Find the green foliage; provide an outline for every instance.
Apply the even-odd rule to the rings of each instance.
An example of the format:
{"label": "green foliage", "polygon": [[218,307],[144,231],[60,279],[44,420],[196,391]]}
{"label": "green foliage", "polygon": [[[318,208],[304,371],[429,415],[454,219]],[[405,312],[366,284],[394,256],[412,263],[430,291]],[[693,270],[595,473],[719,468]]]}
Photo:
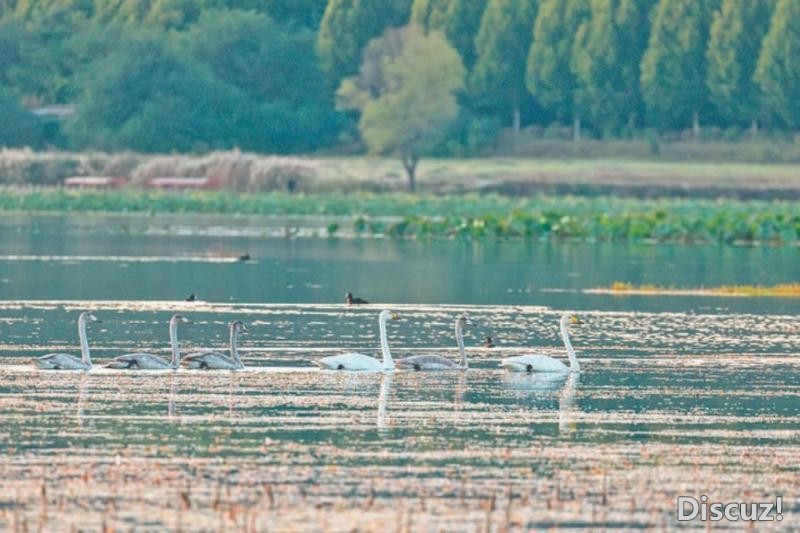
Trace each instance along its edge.
{"label": "green foliage", "polygon": [[16,4],[15,14],[21,18],[26,19],[36,19],[47,18],[58,12],[63,13],[68,13],[74,17],[90,18],[93,14],[94,6],[94,0],[18,0]]}
{"label": "green foliage", "polygon": [[42,145],[44,138],[43,128],[36,116],[20,106],[15,98],[0,89],[0,147],[20,147],[25,146],[38,147]]}
{"label": "green foliage", "polygon": [[275,20],[283,22],[292,22],[308,28],[318,28],[327,4],[327,0],[253,0],[247,3],[254,5],[238,5],[238,2],[233,4],[229,3],[229,7],[234,7],[244,9],[262,9]]}
{"label": "green foliage", "polygon": [[471,68],[475,61],[475,41],[480,25],[482,16],[486,6],[487,0],[414,0],[411,16],[412,21],[429,30],[441,29],[448,40],[458,51],[466,67]]}
{"label": "green foliage", "polygon": [[477,57],[470,81],[472,91],[491,107],[512,112],[517,115],[526,96],[525,77],[525,62],[532,40],[531,29],[537,13],[538,0],[489,0],[482,17],[480,27],[475,42]]}
{"label": "green foliage", "polygon": [[358,76],[344,80],[337,94],[340,105],[346,109],[354,109],[360,111],[359,130],[371,153],[400,155],[408,173],[410,188],[414,189],[414,171],[419,157],[427,154],[443,140],[449,126],[458,114],[457,92],[463,88],[465,72],[458,54],[439,31],[424,34],[418,26],[413,25],[400,29],[387,31],[384,36],[371,42],[365,52],[365,59]]}
{"label": "green foliage", "polygon": [[574,36],[588,15],[588,0],[543,0],[533,30],[533,40],[527,60],[526,79],[528,89],[540,102],[553,109],[559,118],[572,118],[576,111],[575,99],[578,86],[572,64]]}
{"label": "green foliage", "polygon": [[[796,202],[743,202],[731,200],[646,200],[599,197],[544,196],[517,198],[495,195],[465,195],[421,196],[406,194],[324,194],[312,195],[277,193],[240,195],[228,192],[199,191],[179,193],[134,190],[116,191],[75,191],[60,189],[31,190],[9,188],[0,193],[0,210],[73,212],[114,211],[155,213],[169,212],[226,213],[261,215],[310,215],[339,217],[325,227],[328,236],[340,235],[347,228],[356,235],[380,234],[396,238],[438,238],[554,240],[742,244],[762,242],[795,246],[800,243],[800,205]],[[344,224],[343,217],[350,217],[349,227]]]}
{"label": "green foliage", "polygon": [[28,38],[28,34],[24,26],[23,22],[16,18],[0,19],[0,85],[12,89],[17,89],[14,79],[13,69],[21,64],[23,52],[21,48]]}
{"label": "green foliage", "polygon": [[639,87],[640,64],[648,39],[648,17],[656,0],[590,0],[591,17],[580,26],[573,49],[573,69],[578,81],[577,106],[597,128],[609,134],[618,135],[626,123],[630,126],[636,125],[637,117],[641,119],[642,102]]}
{"label": "green foliage", "polygon": [[708,84],[711,99],[722,116],[728,121],[735,124],[744,124],[757,118],[760,110],[760,96],[758,87],[753,80],[762,41],[768,28],[769,17],[774,5],[774,0],[723,0],[721,8],[714,16],[707,53],[708,71]]}
{"label": "green foliage", "polygon": [[290,31],[286,26],[277,24],[265,14],[238,10],[209,10],[204,12],[196,23],[183,36],[183,47],[196,62],[208,64],[216,78],[244,92],[253,101],[249,104],[251,111],[250,129],[237,133],[242,148],[286,152],[311,150],[330,141],[338,129],[339,119],[333,108],[333,102],[323,82],[314,53],[312,32],[304,29]]}
{"label": "green foliage", "polygon": [[[176,134],[181,138],[156,142],[154,139],[123,146],[116,126],[110,130],[107,123],[90,124],[90,117],[81,115],[66,131],[67,135],[48,135],[48,141],[78,146],[132,147],[157,145],[177,149],[235,145],[265,151],[297,152],[338,145],[352,151],[358,144],[353,142],[351,115],[335,113],[333,93],[347,76],[357,75],[368,43],[389,28],[404,26],[410,17],[427,31],[440,31],[457,51],[469,72],[469,94],[459,96],[463,111],[456,124],[430,149],[449,154],[474,154],[509,144],[516,151],[521,140],[517,127],[533,119],[535,133],[555,121],[568,122],[571,118],[589,118],[590,134],[602,133],[604,137],[637,137],[633,129],[647,125],[677,139],[669,130],[683,130],[699,112],[705,124],[739,129],[756,118],[788,135],[787,131],[800,125],[800,111],[792,102],[800,94],[800,75],[793,59],[800,50],[796,0],[0,0],[0,83],[6,94],[31,107],[55,103],[87,103],[89,96],[104,99],[106,95],[94,91],[100,80],[92,80],[109,57],[132,58],[122,52],[144,31],[182,65],[170,78],[174,86],[178,77],[189,76],[180,94],[196,93],[186,103],[165,95],[162,103],[142,102],[140,108],[154,106],[152,113],[189,117],[195,105],[217,105],[228,114],[217,129],[202,121],[198,124],[163,125],[161,135]],[[710,137],[696,129],[694,139],[720,138],[721,133],[709,127]],[[511,121],[515,127],[513,139],[498,130]],[[118,140],[106,142],[100,131],[111,131]],[[137,97],[136,90],[121,86],[126,97]],[[565,130],[556,124],[545,131]]]}
{"label": "green foliage", "polygon": [[130,149],[147,152],[206,149],[210,147],[229,147],[234,143],[236,122],[241,116],[245,97],[237,90],[214,78],[208,69],[181,56],[167,46],[158,37],[142,36],[95,64],[87,75],[84,92],[78,106],[78,117],[68,124],[68,132],[76,144],[110,150]]}
{"label": "green foliage", "polygon": [[755,78],[764,95],[765,102],[770,112],[788,127],[793,128],[800,126],[800,108],[797,104],[797,98],[800,93],[800,34],[800,3],[795,0],[778,0],[771,22],[770,28],[764,39],[757,65]]}
{"label": "green foliage", "polygon": [[[85,9],[77,9],[81,4],[77,2],[58,3],[54,1],[30,5],[27,19],[10,19],[3,24],[18,40],[8,59],[9,63],[4,76],[17,94],[24,95],[28,101],[48,103],[69,101],[75,94],[75,74],[80,65],[75,62],[71,56],[68,44],[70,38],[81,31],[88,24]],[[23,3],[19,3],[18,12],[22,9]]]}
{"label": "green foliage", "polygon": [[317,43],[317,51],[321,66],[331,86],[336,88],[342,79],[357,72],[361,63],[363,49],[371,39],[378,37],[386,28],[405,24],[410,14],[411,0],[329,0],[320,27]]}
{"label": "green foliage", "polygon": [[707,102],[705,52],[712,12],[720,0],[660,0],[654,12],[650,40],[642,61],[641,72],[641,86],[650,124],[666,128],[681,128],[688,124],[692,116],[704,108]]}

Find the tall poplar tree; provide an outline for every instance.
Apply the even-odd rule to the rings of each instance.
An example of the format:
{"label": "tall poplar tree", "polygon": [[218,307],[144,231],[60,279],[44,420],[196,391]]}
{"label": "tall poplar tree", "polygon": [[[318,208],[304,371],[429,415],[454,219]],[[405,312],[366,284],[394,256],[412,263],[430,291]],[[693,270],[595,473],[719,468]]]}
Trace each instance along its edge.
{"label": "tall poplar tree", "polygon": [[472,91],[484,101],[489,102],[497,109],[505,108],[511,114],[514,134],[518,133],[520,128],[521,107],[527,97],[525,83],[525,63],[531,41],[531,28],[536,17],[538,1],[534,0],[489,0],[481,20],[481,24],[475,41],[477,56],[470,81]]}
{"label": "tall poplar tree", "polygon": [[649,121],[661,127],[680,127],[686,125],[690,120],[695,137],[699,136],[700,124],[700,112],[708,102],[708,95],[705,53],[713,10],[719,4],[718,0],[660,0],[654,13],[650,39],[641,64],[641,86]]}
{"label": "tall poplar tree", "polygon": [[572,66],[578,81],[577,107],[581,113],[586,115],[595,126],[606,133],[617,134],[625,124],[633,128],[644,113],[639,85],[640,65],[647,43],[649,32],[649,15],[655,0],[590,0],[590,18],[582,24],[577,34],[573,51]]}
{"label": "tall poplar tree", "polygon": [[318,35],[317,51],[321,66],[331,86],[336,88],[342,79],[357,72],[361,63],[362,51],[370,40],[381,35],[385,28],[404,25],[408,20],[410,14],[411,0],[330,0],[325,10]]}
{"label": "tall poplar tree", "polygon": [[743,123],[750,120],[754,134],[757,128],[757,119],[760,109],[760,98],[758,86],[753,79],[755,72],[762,41],[767,31],[769,20],[774,4],[774,0],[723,0],[721,8],[714,16],[707,53],[708,69],[708,86],[711,99],[721,116],[732,123]]}
{"label": "tall poplar tree", "polygon": [[578,82],[572,67],[573,48],[576,33],[589,14],[589,0],[543,0],[533,27],[533,41],[527,60],[526,76],[527,88],[541,104],[550,109],[561,119],[573,119],[575,139],[580,139],[580,116],[576,107],[576,97]]}
{"label": "tall poplar tree", "polygon": [[767,109],[786,125],[793,128],[800,127],[800,107],[796,101],[800,93],[800,55],[800,3],[796,0],[778,0],[771,21],[769,30],[764,38],[756,70],[755,79],[761,89]]}
{"label": "tall poplar tree", "polygon": [[449,43],[454,46],[461,56],[465,65],[469,68],[475,63],[475,41],[486,5],[487,0],[414,0],[411,17],[414,22],[429,30],[442,29]]}

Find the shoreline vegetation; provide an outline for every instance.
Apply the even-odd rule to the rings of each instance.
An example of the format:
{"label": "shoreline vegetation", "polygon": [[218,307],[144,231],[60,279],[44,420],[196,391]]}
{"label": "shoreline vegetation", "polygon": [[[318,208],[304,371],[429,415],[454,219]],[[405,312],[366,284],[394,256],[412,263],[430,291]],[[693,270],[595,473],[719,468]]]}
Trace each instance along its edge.
{"label": "shoreline vegetation", "polygon": [[[726,157],[677,160],[624,156],[614,150],[615,142],[602,143],[553,141],[536,157],[516,155],[500,157],[424,159],[417,170],[419,192],[442,194],[457,192],[497,192],[511,195],[542,194],[616,195],[636,197],[708,197],[800,199],[800,181],[795,164],[789,162],[759,163],[732,160]],[[0,185],[31,186],[58,186],[71,176],[98,176],[123,178],[134,186],[142,186],[155,177],[202,177],[210,179],[222,188],[240,192],[280,191],[313,193],[338,192],[381,192],[406,190],[404,169],[396,158],[353,156],[284,156],[264,155],[233,150],[212,152],[205,155],[84,152],[38,151],[23,149],[0,149]],[[563,147],[578,148],[585,145],[589,151],[585,156],[561,152]],[[592,152],[592,146],[608,150],[606,154]],[[743,151],[742,147],[730,145],[729,149]]]}
{"label": "shoreline vegetation", "polygon": [[727,285],[715,287],[683,288],[666,287],[654,285],[638,285],[616,281],[611,286],[584,290],[583,292],[591,294],[630,295],[641,296],[703,296],[726,297],[767,297],[790,298],[800,298],[800,283],[789,283],[770,286],[754,285]]}
{"label": "shoreline vegetation", "polygon": [[363,237],[385,237],[397,239],[461,238],[470,239],[519,239],[536,241],[626,242],[643,243],[714,243],[730,245],[800,245],[800,201],[756,201],[685,199],[632,199],[607,196],[590,197],[545,195],[513,197],[496,194],[466,194],[424,195],[404,193],[324,193],[316,194],[272,192],[242,194],[224,190],[172,192],[129,188],[114,190],[75,190],[56,187],[0,188],[0,212],[111,213],[194,213],[198,214],[331,217],[326,234],[330,237],[352,234]]}

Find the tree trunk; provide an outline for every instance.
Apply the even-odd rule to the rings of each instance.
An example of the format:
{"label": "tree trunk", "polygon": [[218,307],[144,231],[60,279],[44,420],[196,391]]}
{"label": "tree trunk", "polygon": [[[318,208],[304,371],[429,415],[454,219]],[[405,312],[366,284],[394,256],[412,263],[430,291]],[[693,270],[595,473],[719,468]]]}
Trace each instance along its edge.
{"label": "tree trunk", "polygon": [[573,137],[574,141],[581,141],[581,120],[580,116],[576,114],[573,119]]}
{"label": "tree trunk", "polygon": [[751,139],[755,139],[757,136],[759,127],[758,126],[758,120],[754,118],[753,120],[752,118],[750,132]]}
{"label": "tree trunk", "polygon": [[512,121],[512,129],[514,137],[516,137],[519,135],[521,126],[521,114],[520,110],[518,106],[514,106],[513,110]]}
{"label": "tree trunk", "polygon": [[402,162],[407,175],[408,181],[408,187],[409,191],[414,192],[416,188],[416,179],[415,174],[417,165],[419,160],[418,156],[414,155],[408,156],[402,156]]}
{"label": "tree trunk", "polygon": [[700,137],[700,127],[699,112],[695,110],[692,115],[692,126],[693,138],[698,141]]}

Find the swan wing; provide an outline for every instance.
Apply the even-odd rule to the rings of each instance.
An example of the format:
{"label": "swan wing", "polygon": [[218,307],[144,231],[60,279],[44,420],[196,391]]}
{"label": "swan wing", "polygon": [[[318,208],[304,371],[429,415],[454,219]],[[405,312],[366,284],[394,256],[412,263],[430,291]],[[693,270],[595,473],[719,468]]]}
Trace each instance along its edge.
{"label": "swan wing", "polygon": [[417,370],[450,370],[459,369],[460,365],[444,357],[436,355],[418,355],[394,361],[399,368]]}
{"label": "swan wing", "polygon": [[54,353],[52,354],[48,354],[35,359],[34,360],[35,365],[40,369],[51,370],[88,370],[91,366],[86,364],[79,358],[70,354],[60,353]]}
{"label": "swan wing", "polygon": [[323,369],[353,371],[383,371],[383,365],[381,361],[373,357],[358,353],[347,353],[341,355],[326,357],[315,362]]}
{"label": "swan wing", "polygon": [[131,353],[118,356],[105,366],[108,368],[117,369],[148,370],[162,370],[170,368],[170,363],[164,359],[153,354],[145,353]]}
{"label": "swan wing", "polygon": [[507,358],[502,360],[501,366],[511,371],[526,372],[549,372],[564,373],[569,372],[569,367],[560,361],[551,357],[543,355],[524,355],[515,357]]}
{"label": "swan wing", "polygon": [[234,360],[223,354],[216,352],[199,352],[185,356],[182,360],[182,364],[191,369],[238,369],[243,367]]}

